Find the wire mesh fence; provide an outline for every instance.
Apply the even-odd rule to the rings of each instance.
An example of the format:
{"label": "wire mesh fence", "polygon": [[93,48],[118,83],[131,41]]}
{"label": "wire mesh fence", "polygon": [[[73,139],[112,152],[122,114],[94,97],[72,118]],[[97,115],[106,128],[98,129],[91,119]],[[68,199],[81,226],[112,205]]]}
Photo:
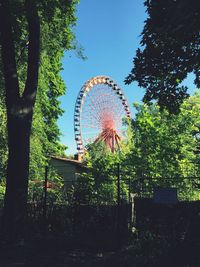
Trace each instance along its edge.
{"label": "wire mesh fence", "polygon": [[181,201],[188,200],[186,201],[193,200],[200,200],[200,177],[195,176],[191,176],[183,177],[177,176],[179,177],[163,177],[161,178],[143,177],[139,179],[133,180],[130,183],[130,191],[135,194],[139,197],[153,197],[155,189],[156,188],[173,188],[177,189],[178,199]]}

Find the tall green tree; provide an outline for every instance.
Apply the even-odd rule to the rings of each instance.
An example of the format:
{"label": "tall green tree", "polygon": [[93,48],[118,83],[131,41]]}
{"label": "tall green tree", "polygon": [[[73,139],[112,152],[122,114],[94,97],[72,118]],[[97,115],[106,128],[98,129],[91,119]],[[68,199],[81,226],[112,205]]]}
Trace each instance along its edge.
{"label": "tall green tree", "polygon": [[145,22],[144,28],[141,35],[141,47],[137,50],[136,55],[133,60],[133,67],[130,73],[125,80],[126,85],[134,81],[138,82],[139,86],[145,88],[146,92],[144,98],[144,102],[149,102],[154,99],[158,101],[159,106],[168,108],[170,112],[177,113],[182,102],[188,96],[186,87],[182,85],[182,81],[187,77],[187,74],[193,72],[195,75],[195,83],[198,88],[200,87],[200,71],[199,64],[200,52],[199,48],[200,44],[200,4],[198,0],[193,0],[189,1],[185,0],[168,0],[164,1],[150,0],[146,0],[144,3],[147,11],[148,17]]}
{"label": "tall green tree", "polygon": [[174,186],[178,188],[181,197],[197,197],[193,194],[192,190],[197,181],[193,178],[199,176],[199,166],[198,168],[199,157],[198,150],[199,144],[200,108],[200,98],[198,94],[191,97],[181,105],[179,115],[170,114],[167,110],[160,111],[158,104],[153,104],[149,106],[145,104],[141,105],[136,104],[137,113],[132,127],[133,137],[132,136],[131,152],[127,155],[126,164],[129,170],[132,174],[132,181],[136,191],[138,190],[137,185],[142,184],[147,190],[148,195],[154,186]]}
{"label": "tall green tree", "polygon": [[[52,64],[54,57],[61,57],[64,50],[69,48],[73,38],[70,28],[75,22],[74,14],[76,1],[52,1],[16,0],[11,2],[6,0],[0,0],[0,31],[1,57],[4,88],[7,117],[8,149],[8,159],[6,183],[6,191],[4,203],[3,226],[5,236],[11,240],[17,239],[22,233],[24,218],[26,210],[29,169],[30,138],[34,106],[35,104],[38,86],[38,80],[40,59],[40,55],[45,55]],[[57,94],[50,83],[51,89],[49,93]],[[52,99],[52,105],[54,100],[52,96],[48,95],[49,99]],[[48,108],[49,114],[53,111]],[[47,118],[51,121],[51,115]],[[53,78],[49,80],[53,83]],[[59,75],[57,71],[55,75]]]}

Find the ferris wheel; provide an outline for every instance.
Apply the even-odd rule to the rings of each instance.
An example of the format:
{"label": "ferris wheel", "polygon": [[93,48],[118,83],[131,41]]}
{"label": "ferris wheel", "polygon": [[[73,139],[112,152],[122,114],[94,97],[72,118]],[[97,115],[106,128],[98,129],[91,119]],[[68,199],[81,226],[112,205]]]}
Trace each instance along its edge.
{"label": "ferris wheel", "polygon": [[95,142],[103,141],[110,150],[114,152],[119,145],[120,140],[123,134],[123,126],[122,122],[124,117],[130,118],[131,113],[130,112],[128,104],[122,91],[114,81],[110,77],[104,76],[96,76],[87,81],[82,87],[78,94],[75,106],[74,117],[74,126],[75,138],[77,145],[78,154],[83,155],[88,145]]}

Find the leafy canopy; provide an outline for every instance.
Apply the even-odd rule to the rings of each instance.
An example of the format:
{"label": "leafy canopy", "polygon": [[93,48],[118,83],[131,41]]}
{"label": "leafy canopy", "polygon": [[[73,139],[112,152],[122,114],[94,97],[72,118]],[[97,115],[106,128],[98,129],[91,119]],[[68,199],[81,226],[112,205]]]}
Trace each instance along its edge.
{"label": "leafy canopy", "polygon": [[187,96],[188,98],[187,88],[180,83],[187,77],[187,74],[193,72],[195,75],[195,83],[198,88],[200,87],[200,70],[199,66],[200,52],[200,2],[197,0],[186,1],[188,0],[168,0],[164,1],[150,0],[146,0],[145,4],[147,11],[148,17],[145,23],[141,36],[141,47],[137,51],[133,61],[134,65],[130,73],[125,80],[126,85],[134,81],[138,82],[139,86],[146,89],[146,93],[144,97],[144,102],[149,102],[154,99],[158,101],[158,104],[162,107],[166,107],[170,112],[177,113],[179,110],[180,105]]}
{"label": "leafy canopy", "polygon": [[[34,109],[33,120],[31,131],[30,150],[30,180],[39,180],[44,179],[44,170],[47,163],[47,155],[56,155],[63,156],[66,147],[60,144],[59,138],[61,134],[57,124],[57,120],[64,112],[60,106],[59,97],[65,93],[66,87],[59,72],[63,69],[61,61],[65,50],[76,48],[74,47],[75,39],[72,29],[76,22],[75,14],[77,1],[66,0],[62,1],[58,0],[48,1],[44,0],[35,1],[40,19],[40,25],[41,29],[40,34],[40,62],[38,86],[36,101]],[[28,37],[29,33],[26,16],[25,1],[19,0],[14,0],[10,6],[12,18],[13,36],[15,51],[15,57],[17,65],[17,71],[21,97],[25,87],[27,72],[28,46]],[[5,93],[3,72],[2,71],[2,57],[0,57],[0,119],[1,123],[0,132],[0,149],[1,153],[0,162],[0,179],[5,181],[6,169],[6,165],[8,157],[7,150],[6,108],[4,98]]]}
{"label": "leafy canopy", "polygon": [[200,98],[197,93],[182,104],[178,115],[170,114],[166,109],[161,111],[156,103],[149,106],[145,104],[141,105],[135,104],[137,111],[136,117],[132,126],[132,140],[130,152],[127,156],[125,162],[126,167],[131,175],[133,190],[135,190],[141,194],[145,194],[145,190],[147,190],[147,195],[151,193],[154,186],[170,187],[170,186],[178,188],[179,196],[181,198],[195,198],[195,197],[199,198],[199,194],[195,184],[198,180],[199,172],[199,144],[200,110]]}

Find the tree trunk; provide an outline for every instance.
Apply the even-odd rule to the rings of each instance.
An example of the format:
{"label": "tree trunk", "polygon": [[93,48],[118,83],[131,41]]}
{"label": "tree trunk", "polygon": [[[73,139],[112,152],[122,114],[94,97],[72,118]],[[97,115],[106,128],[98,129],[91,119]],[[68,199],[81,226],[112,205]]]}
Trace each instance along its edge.
{"label": "tree trunk", "polygon": [[8,143],[9,155],[7,169],[7,179],[6,192],[4,201],[3,224],[3,228],[4,238],[12,242],[16,242],[24,236],[24,219],[26,212],[28,184],[29,166],[29,156],[30,138],[31,120],[32,115],[29,114],[28,116],[21,117],[18,115],[12,115],[8,116]]}

